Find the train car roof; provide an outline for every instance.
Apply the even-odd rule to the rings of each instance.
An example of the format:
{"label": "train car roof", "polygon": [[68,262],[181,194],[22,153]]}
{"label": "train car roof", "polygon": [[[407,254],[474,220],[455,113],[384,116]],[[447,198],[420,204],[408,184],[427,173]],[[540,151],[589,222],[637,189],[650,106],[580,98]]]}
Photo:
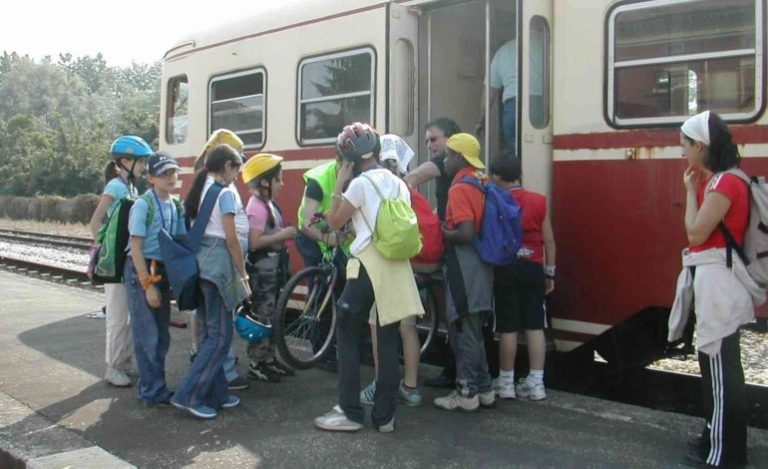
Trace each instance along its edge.
{"label": "train car roof", "polygon": [[[393,3],[401,4],[405,6],[414,6],[434,3],[439,0],[283,0],[279,4],[275,3],[264,9],[263,13],[250,15],[246,18],[228,22],[213,23],[211,27],[191,34],[181,39],[163,55],[164,61],[178,56],[191,54],[201,48],[207,48],[233,40],[305,23],[325,19],[330,19],[345,13],[360,12]],[[238,12],[230,12],[229,17],[236,17]]]}

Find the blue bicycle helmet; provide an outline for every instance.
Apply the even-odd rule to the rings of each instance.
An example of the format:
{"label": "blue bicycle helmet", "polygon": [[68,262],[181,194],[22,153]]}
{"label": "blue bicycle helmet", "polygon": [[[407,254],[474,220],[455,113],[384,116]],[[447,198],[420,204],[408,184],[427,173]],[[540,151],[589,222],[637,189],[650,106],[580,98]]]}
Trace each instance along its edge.
{"label": "blue bicycle helmet", "polygon": [[380,146],[379,137],[375,130],[367,124],[356,122],[355,123],[345,126],[337,138],[337,152],[343,159],[357,163],[364,159],[372,157],[374,153],[378,153]]}
{"label": "blue bicycle helmet", "polygon": [[258,320],[247,314],[243,314],[242,310],[248,306],[241,306],[238,309],[235,321],[235,327],[238,333],[243,339],[252,344],[260,343],[264,339],[270,337],[272,333],[272,327]]}
{"label": "blue bicycle helmet", "polygon": [[151,156],[154,153],[150,146],[141,138],[137,136],[121,136],[114,141],[111,146],[110,151],[113,158],[123,158],[127,157],[132,158],[142,158]]}

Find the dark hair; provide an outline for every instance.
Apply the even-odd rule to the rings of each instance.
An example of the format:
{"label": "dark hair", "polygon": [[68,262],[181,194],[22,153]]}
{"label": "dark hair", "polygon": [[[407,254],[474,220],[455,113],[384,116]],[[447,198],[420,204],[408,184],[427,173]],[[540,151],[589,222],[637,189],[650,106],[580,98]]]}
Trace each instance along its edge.
{"label": "dark hair", "polygon": [[[278,165],[272,168],[250,181],[249,180],[248,186],[253,189],[258,191],[265,190],[267,191],[268,198],[271,199],[272,197],[272,181],[277,177],[280,172],[282,168],[282,164],[278,164]],[[265,180],[268,184],[266,188],[262,184]]]}
{"label": "dark hair", "polygon": [[104,167],[103,174],[105,179],[105,183],[107,183],[120,175],[117,165],[116,161],[112,160]]}
{"label": "dark hair", "polygon": [[511,150],[507,150],[492,160],[489,166],[489,174],[498,176],[504,181],[509,182],[520,181],[522,170],[520,161]]}
{"label": "dark hair", "polygon": [[209,173],[217,173],[224,170],[226,163],[229,162],[234,166],[238,167],[242,165],[242,161],[237,151],[229,145],[225,144],[221,144],[210,148],[206,154],[205,162],[205,166],[197,171],[196,175],[190,190],[184,203],[185,212],[190,220],[196,218],[206,180]]}
{"label": "dark hair", "polygon": [[430,121],[426,124],[425,129],[426,130],[432,127],[437,127],[442,130],[443,133],[446,138],[450,137],[453,135],[462,132],[459,126],[454,120],[445,117],[441,117]]}
{"label": "dark hair", "polygon": [[708,124],[710,139],[710,143],[708,151],[704,159],[704,165],[710,170],[714,172],[722,172],[739,166],[741,159],[737,145],[733,143],[731,134],[727,126],[720,116],[714,113],[710,113]]}

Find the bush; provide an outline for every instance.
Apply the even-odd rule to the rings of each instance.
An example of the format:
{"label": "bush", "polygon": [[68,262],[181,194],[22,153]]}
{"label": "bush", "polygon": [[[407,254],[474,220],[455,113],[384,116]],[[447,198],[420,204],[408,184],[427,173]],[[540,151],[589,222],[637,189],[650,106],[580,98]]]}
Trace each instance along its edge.
{"label": "bush", "polygon": [[84,194],[71,199],[66,199],[56,196],[25,197],[5,196],[0,198],[0,217],[16,220],[23,220],[50,221],[66,223],[88,223],[100,199],[99,195],[91,194]]}

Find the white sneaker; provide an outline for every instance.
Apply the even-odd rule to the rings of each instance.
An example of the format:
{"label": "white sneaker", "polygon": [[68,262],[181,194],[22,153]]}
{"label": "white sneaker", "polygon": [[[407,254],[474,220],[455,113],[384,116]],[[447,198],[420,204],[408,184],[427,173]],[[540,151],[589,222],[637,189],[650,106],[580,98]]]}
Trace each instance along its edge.
{"label": "white sneaker", "polygon": [[378,427],[378,432],[383,433],[387,433],[394,432],[395,428],[395,417],[393,416],[391,420],[389,422]]}
{"label": "white sneaker", "polygon": [[479,399],[479,404],[481,408],[489,409],[495,407],[496,403],[496,393],[492,390],[485,393],[478,393]]}
{"label": "white sneaker", "polygon": [[537,401],[547,399],[545,388],[542,382],[532,384],[528,379],[521,379],[515,388],[517,396],[528,399],[533,401]]}
{"label": "white sneaker", "polygon": [[516,398],[515,385],[514,381],[508,381],[499,377],[494,379],[492,383],[492,388],[500,399],[507,399],[512,400]]}
{"label": "white sneaker", "polygon": [[108,367],[105,376],[106,381],[113,386],[118,387],[127,387],[131,386],[131,382],[130,378],[126,374],[126,373],[118,369],[112,367]]}
{"label": "white sneaker", "polygon": [[317,427],[324,430],[333,431],[345,431],[350,432],[357,431],[363,428],[362,424],[349,420],[344,413],[340,406],[336,405],[331,411],[315,419],[314,422]]}
{"label": "white sneaker", "polygon": [[459,395],[457,391],[453,391],[447,396],[434,399],[434,405],[438,408],[451,411],[456,410],[464,412],[474,412],[478,410],[480,403],[478,395],[471,397],[472,398]]}

